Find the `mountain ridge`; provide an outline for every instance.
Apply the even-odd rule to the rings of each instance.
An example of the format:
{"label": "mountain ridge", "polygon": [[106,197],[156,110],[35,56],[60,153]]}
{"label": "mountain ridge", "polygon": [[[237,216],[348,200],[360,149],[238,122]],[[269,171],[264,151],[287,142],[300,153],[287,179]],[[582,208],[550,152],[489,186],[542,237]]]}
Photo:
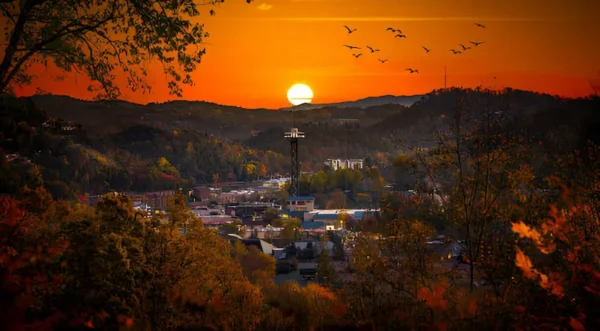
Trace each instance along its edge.
{"label": "mountain ridge", "polygon": [[409,107],[430,93],[425,94],[411,95],[392,95],[390,94],[378,96],[370,96],[358,99],[345,101],[315,104],[311,103],[307,103],[296,106],[275,108],[258,107],[248,108],[240,106],[221,104],[214,102],[203,100],[170,100],[162,102],[150,102],[146,104],[123,100],[88,100],[61,94],[37,94],[25,97],[20,97],[25,99],[40,100],[51,98],[59,101],[76,102],[88,104],[108,105],[113,104],[134,107],[159,107],[169,105],[173,105],[194,104],[202,106],[225,107],[231,109],[235,109],[251,111],[269,111],[312,110],[326,108],[358,108],[363,109],[376,106],[395,105],[400,105]]}
{"label": "mountain ridge", "polygon": [[350,101],[346,101],[329,103],[318,104],[306,103],[296,106],[280,108],[279,110],[288,111],[300,111],[320,109],[329,107],[334,108],[356,108],[365,109],[371,107],[389,105],[401,105],[406,107],[410,107],[416,102],[420,100],[428,94],[412,95],[405,96],[401,95],[395,95],[387,94],[389,95],[371,96]]}

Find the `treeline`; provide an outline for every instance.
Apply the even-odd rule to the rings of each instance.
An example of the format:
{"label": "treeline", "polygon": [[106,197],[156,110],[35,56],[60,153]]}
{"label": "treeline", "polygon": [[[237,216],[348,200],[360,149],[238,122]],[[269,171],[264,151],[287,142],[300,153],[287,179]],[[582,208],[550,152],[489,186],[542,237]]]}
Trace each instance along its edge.
{"label": "treeline", "polygon": [[310,174],[302,174],[299,180],[299,194],[306,196],[314,196],[316,204],[323,208],[355,208],[377,207],[381,198],[385,192],[385,187],[386,183],[381,174],[378,167],[370,167],[362,169],[340,169],[333,171],[330,169],[323,170]]}
{"label": "treeline", "polygon": [[[2,183],[2,193],[14,193],[26,184],[32,187],[38,186],[42,177],[44,186],[57,198],[72,198],[82,193],[100,194],[112,191],[140,191],[161,190],[212,182],[217,178],[223,181],[241,181],[254,180],[273,173],[286,173],[289,162],[283,155],[272,152],[249,149],[239,144],[224,142],[218,138],[192,131],[177,130],[165,131],[155,127],[138,125],[130,127],[116,134],[90,138],[83,127],[70,131],[64,131],[48,125],[49,118],[29,101],[16,99],[4,96],[2,100],[0,115],[2,122],[0,141],[0,179]],[[16,153],[17,159],[8,156]]]}

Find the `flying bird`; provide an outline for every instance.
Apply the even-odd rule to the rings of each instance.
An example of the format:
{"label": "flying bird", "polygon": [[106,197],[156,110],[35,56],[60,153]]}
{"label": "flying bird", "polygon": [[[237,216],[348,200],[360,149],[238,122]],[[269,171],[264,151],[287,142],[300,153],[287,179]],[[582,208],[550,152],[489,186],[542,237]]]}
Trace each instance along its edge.
{"label": "flying bird", "polygon": [[449,50],[455,54],[458,54],[463,53],[461,51],[457,51],[453,49],[451,49]]}
{"label": "flying bird", "polygon": [[363,53],[360,53],[356,54],[352,54],[355,58],[359,58],[362,54]]}
{"label": "flying bird", "polygon": [[402,33],[398,34],[394,37],[405,38],[406,38],[406,35],[402,34]]}
{"label": "flying bird", "polygon": [[478,46],[481,44],[483,44],[483,42],[476,42],[470,41],[470,43],[477,47]]}
{"label": "flying bird", "polygon": [[384,63],[388,61],[388,59],[383,59],[385,60],[379,59],[378,60],[382,63]]}
{"label": "flying bird", "polygon": [[350,35],[352,33],[358,30],[356,28],[354,29],[350,29],[348,26],[344,25],[344,26],[347,30]]}
{"label": "flying bird", "polygon": [[414,73],[418,73],[418,70],[410,68],[409,68],[405,69],[405,70],[410,72],[411,74]]}
{"label": "flying bird", "polygon": [[424,46],[421,47],[427,52],[425,53],[429,53],[430,51],[430,49]]}
{"label": "flying bird", "polygon": [[476,26],[481,28],[485,28],[487,27],[483,25],[478,23],[475,23]]}
{"label": "flying bird", "polygon": [[368,46],[365,47],[368,48],[371,52],[372,53],[380,51],[379,49],[373,49],[372,47]]}
{"label": "flying bird", "polygon": [[350,45],[342,45],[345,47],[349,48],[350,50],[355,49],[360,49],[362,48]]}
{"label": "flying bird", "polygon": [[461,46],[464,52],[465,51],[471,49],[471,47],[467,47],[462,44],[459,44],[459,46]]}
{"label": "flying bird", "polygon": [[388,31],[390,31],[395,33],[396,32],[401,33],[403,32],[399,29],[396,29],[389,27],[385,30]]}

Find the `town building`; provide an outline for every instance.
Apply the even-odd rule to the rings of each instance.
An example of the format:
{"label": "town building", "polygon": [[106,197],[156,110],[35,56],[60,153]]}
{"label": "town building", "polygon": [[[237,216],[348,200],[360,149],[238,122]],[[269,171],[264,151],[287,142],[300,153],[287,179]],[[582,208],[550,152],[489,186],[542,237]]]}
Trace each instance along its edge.
{"label": "town building", "polygon": [[359,159],[329,159],[324,163],[328,166],[334,170],[345,169],[353,169],[351,170],[363,169],[364,161],[365,160]]}
{"label": "town building", "polygon": [[200,215],[199,218],[202,222],[205,227],[218,227],[224,224],[231,223],[233,223],[236,219],[235,217],[228,215]]}
{"label": "town building", "polygon": [[225,210],[225,214],[242,218],[251,216],[254,217],[262,216],[268,208],[275,208],[275,203],[265,203],[253,202],[255,203],[235,204],[230,204],[226,205]]}
{"label": "town building", "polygon": [[219,196],[221,193],[221,189],[219,188],[204,186],[197,186],[199,187],[194,187],[192,190],[193,196],[197,199],[201,201],[208,200],[218,200]]}
{"label": "town building", "polygon": [[379,210],[353,209],[315,209],[314,201],[314,197],[306,196],[288,197],[286,206],[282,213],[284,217],[292,217],[302,220],[302,228],[313,230],[319,229],[336,230],[344,228],[344,222],[351,220],[360,221],[364,220],[369,217],[375,217],[379,215]]}
{"label": "town building", "polygon": [[131,199],[133,203],[140,202],[147,204],[153,211],[167,211],[169,199],[178,193],[174,190],[165,190],[167,191],[162,191],[139,193],[122,193]]}
{"label": "town building", "polygon": [[314,208],[314,204],[315,200],[314,197],[306,196],[297,196],[293,197],[289,197],[287,200],[287,207],[286,209],[290,211],[300,211],[305,212],[312,211]]}

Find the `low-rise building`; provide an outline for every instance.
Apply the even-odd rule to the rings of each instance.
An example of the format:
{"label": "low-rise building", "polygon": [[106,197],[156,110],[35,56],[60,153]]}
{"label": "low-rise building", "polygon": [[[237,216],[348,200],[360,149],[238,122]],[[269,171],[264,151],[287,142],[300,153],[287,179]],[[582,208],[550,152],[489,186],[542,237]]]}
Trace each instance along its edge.
{"label": "low-rise building", "polygon": [[235,204],[230,204],[225,207],[225,214],[240,217],[255,216],[259,216],[263,215],[265,211],[269,208],[275,208],[275,203],[265,203],[253,202],[255,203]]}
{"label": "low-rise building", "polygon": [[237,219],[229,215],[205,215],[199,217],[205,227],[217,227],[223,225],[223,224],[232,223]]}
{"label": "low-rise building", "polygon": [[314,206],[315,198],[310,196],[297,196],[293,197],[289,197],[287,200],[287,204],[286,209],[293,212],[296,211],[309,212],[314,210]]}
{"label": "low-rise building", "polygon": [[328,166],[334,170],[345,169],[353,169],[351,170],[363,169],[364,161],[365,160],[359,159],[329,159],[324,162],[326,166]]}

